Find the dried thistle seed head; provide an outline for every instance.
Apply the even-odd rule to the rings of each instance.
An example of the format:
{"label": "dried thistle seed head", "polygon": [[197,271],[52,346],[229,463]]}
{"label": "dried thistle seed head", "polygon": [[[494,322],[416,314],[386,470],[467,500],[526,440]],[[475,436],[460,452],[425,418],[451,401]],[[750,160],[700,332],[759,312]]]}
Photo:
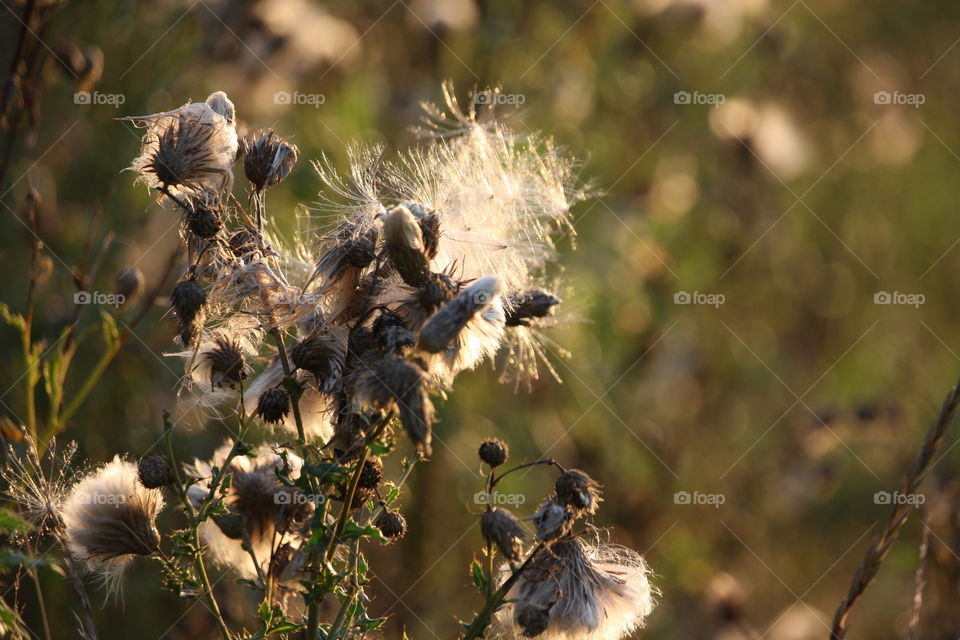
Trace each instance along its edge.
{"label": "dried thistle seed head", "polygon": [[398,355],[415,343],[415,336],[405,325],[402,318],[396,313],[386,311],[379,315],[373,325],[373,336],[381,348],[388,353]]}
{"label": "dried thistle seed head", "polygon": [[595,513],[599,507],[601,486],[583,471],[574,469],[563,472],[556,482],[555,487],[556,495],[560,502],[571,507],[577,511],[584,511],[590,514]]}
{"label": "dried thistle seed head", "polygon": [[348,338],[344,329],[337,327],[329,327],[315,332],[294,345],[290,350],[290,359],[295,366],[311,373],[316,379],[321,390],[326,393],[331,393],[339,382],[343,374],[347,353]]}
{"label": "dried thistle seed head", "polygon": [[429,261],[426,253],[422,231],[417,221],[407,208],[402,205],[398,205],[385,214],[383,221],[384,236],[386,249],[392,263],[406,284],[417,287],[422,284],[429,273],[428,265]]}
{"label": "dried thistle seed head", "polygon": [[422,286],[417,291],[417,300],[422,308],[427,314],[431,314],[435,311],[442,305],[455,297],[457,293],[457,286],[448,275],[439,273],[431,273],[426,279]]}
{"label": "dried thistle seed head", "polygon": [[379,230],[372,226],[359,235],[344,242],[344,254],[347,262],[352,266],[358,268],[364,268],[368,266],[376,256],[375,251],[379,235]]}
{"label": "dried thistle seed head", "polygon": [[218,336],[214,338],[212,348],[201,354],[205,365],[209,366],[210,372],[210,379],[212,387],[233,387],[247,378],[247,372],[242,349],[238,341],[224,336]]}
{"label": "dried thistle seed head", "polygon": [[358,487],[364,489],[375,489],[382,482],[383,476],[383,462],[378,458],[372,458],[365,461],[358,482]]}
{"label": "dried thistle seed head", "polygon": [[258,401],[256,412],[267,424],[274,424],[282,422],[287,416],[290,411],[291,404],[288,392],[284,389],[277,387],[268,390],[261,395]]}
{"label": "dried thistle seed head", "polygon": [[508,458],[509,452],[507,444],[500,439],[490,438],[482,442],[479,448],[479,456],[482,461],[493,468],[497,467],[505,463]]}
{"label": "dried thistle seed head", "polygon": [[428,210],[423,205],[415,204],[412,205],[408,204],[408,208],[416,218],[420,227],[422,235],[425,254],[430,261],[438,255],[441,234],[440,231],[440,216],[435,210]]}
{"label": "dried thistle seed head", "polygon": [[554,307],[562,302],[558,297],[539,289],[532,289],[521,293],[515,293],[508,296],[505,305],[507,309],[506,326],[510,327],[523,326],[528,326],[532,318],[541,318],[549,316],[552,312]]}
{"label": "dried thistle seed head", "polygon": [[157,455],[153,455],[141,460],[138,466],[138,475],[143,486],[149,489],[155,489],[172,484],[174,479],[170,465],[166,459]]}
{"label": "dried thistle seed head", "polygon": [[429,376],[418,363],[395,356],[388,356],[367,362],[362,370],[358,373],[354,387],[357,401],[363,405],[383,410],[397,409],[406,433],[417,448],[420,455],[430,456],[431,432],[434,415],[434,409],[428,394]]}
{"label": "dried thistle seed head", "polygon": [[279,183],[288,175],[298,157],[298,148],[286,141],[272,130],[268,131],[260,131],[246,142],[246,156],[244,162],[244,168],[247,179],[258,193]]}
{"label": "dried thistle seed head", "polygon": [[231,253],[237,258],[243,260],[247,260],[257,252],[259,251],[257,240],[258,235],[256,230],[248,225],[243,228],[238,230],[231,234],[227,243]]}
{"label": "dried thistle seed head", "polygon": [[498,298],[500,291],[500,280],[496,277],[486,277],[478,280],[461,292],[457,297],[443,305],[421,330],[418,343],[419,347],[430,353],[439,353],[448,348],[460,332],[475,315],[488,308]]}
{"label": "dried thistle seed head", "polygon": [[202,286],[195,279],[191,278],[180,282],[174,287],[170,297],[170,304],[177,317],[181,322],[189,324],[198,314],[206,302],[207,296]]}
{"label": "dried thistle seed head", "polygon": [[214,203],[202,202],[193,202],[193,208],[186,213],[185,219],[188,230],[199,238],[205,239],[209,239],[215,236],[223,226],[221,218],[220,207]]}
{"label": "dried thistle seed head", "polygon": [[137,466],[117,456],[113,461],[95,470],[75,485],[65,500],[61,511],[69,551],[85,568],[102,576],[111,592],[118,590],[125,566],[137,555],[150,555],[158,550],[160,539],[154,520],[164,504],[161,491],[147,488],[138,481]]}
{"label": "dried thistle seed head", "polygon": [[399,512],[385,508],[375,520],[374,524],[387,539],[391,542],[398,540],[404,537],[407,531],[407,524],[405,519]]}
{"label": "dried thistle seed head", "polygon": [[122,304],[129,304],[141,296],[145,287],[145,279],[141,270],[135,266],[121,269],[117,274],[115,281],[115,292],[118,296],[122,296]]}
{"label": "dried thistle seed head", "polygon": [[523,529],[515,516],[505,509],[496,507],[486,510],[481,518],[480,525],[482,534],[487,541],[496,545],[503,555],[509,560],[515,562],[520,559],[522,552],[522,547],[525,536]]}
{"label": "dried thistle seed head", "polygon": [[537,538],[542,541],[549,542],[568,535],[572,529],[575,520],[569,507],[559,502],[555,496],[543,503],[531,518],[537,529]]}

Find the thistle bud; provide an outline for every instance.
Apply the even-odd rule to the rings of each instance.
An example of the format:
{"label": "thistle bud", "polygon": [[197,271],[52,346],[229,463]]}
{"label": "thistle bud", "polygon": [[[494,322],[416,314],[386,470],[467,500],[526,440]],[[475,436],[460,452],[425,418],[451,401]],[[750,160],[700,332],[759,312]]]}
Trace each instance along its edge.
{"label": "thistle bud", "polygon": [[143,273],[136,266],[123,269],[117,273],[115,281],[115,292],[118,296],[122,296],[122,304],[126,304],[133,301],[143,293],[145,286],[145,279]]}
{"label": "thistle bud", "polygon": [[383,225],[386,247],[391,261],[404,281],[410,286],[418,286],[424,282],[429,273],[428,263],[422,231],[417,221],[406,207],[399,205],[387,213],[384,218]]}
{"label": "thistle bud", "polygon": [[330,393],[338,383],[342,375],[346,360],[348,339],[343,330],[333,330],[325,331],[321,330],[310,335],[294,345],[290,350],[290,358],[294,366],[309,372],[317,379],[320,389],[326,393]]}
{"label": "thistle bud", "polygon": [[487,541],[494,544],[508,560],[515,562],[520,559],[522,552],[522,545],[525,535],[519,522],[513,514],[504,509],[496,507],[486,510],[480,520],[481,533]]}
{"label": "thistle bud", "polygon": [[289,413],[291,404],[289,395],[287,391],[281,388],[277,387],[268,390],[261,395],[258,401],[256,412],[266,423],[271,424],[279,423],[283,421]]}
{"label": "thistle bud", "polygon": [[171,468],[167,460],[162,457],[157,455],[153,455],[141,460],[138,466],[138,474],[141,484],[148,489],[155,489],[172,484],[174,479]]}
{"label": "thistle bud", "polygon": [[479,448],[479,456],[482,461],[493,468],[497,467],[505,463],[508,458],[509,452],[507,444],[499,439],[492,438],[483,441]]}
{"label": "thistle bud", "polygon": [[600,485],[584,472],[577,470],[567,470],[560,475],[555,485],[555,491],[560,502],[578,511],[585,511],[590,514],[595,513],[601,500],[600,495]]}
{"label": "thistle bud", "polygon": [[257,193],[276,185],[288,175],[298,157],[298,148],[271,131],[261,131],[252,139],[247,142],[247,149],[244,165],[245,174]]}
{"label": "thistle bud", "polygon": [[192,210],[188,211],[186,215],[186,222],[188,230],[199,238],[205,239],[209,239],[215,236],[223,226],[218,208],[214,205],[202,202],[195,202]]}
{"label": "thistle bud", "polygon": [[407,523],[403,516],[397,511],[393,511],[385,508],[375,520],[374,524],[380,531],[384,537],[388,538],[391,542],[404,537],[407,531]]}
{"label": "thistle bud", "polygon": [[373,458],[365,461],[358,482],[358,488],[367,489],[374,489],[381,483],[383,476],[383,464],[379,458]]}
{"label": "thistle bud", "polygon": [[561,302],[559,298],[547,292],[537,289],[533,289],[520,293],[515,293],[508,296],[505,306],[508,310],[506,317],[506,326],[510,327],[523,326],[528,326],[531,319],[547,317],[552,313],[554,307]]}
{"label": "thistle bud", "polygon": [[206,294],[202,286],[192,278],[180,282],[175,286],[170,297],[170,303],[177,316],[182,322],[191,323],[206,302]]}

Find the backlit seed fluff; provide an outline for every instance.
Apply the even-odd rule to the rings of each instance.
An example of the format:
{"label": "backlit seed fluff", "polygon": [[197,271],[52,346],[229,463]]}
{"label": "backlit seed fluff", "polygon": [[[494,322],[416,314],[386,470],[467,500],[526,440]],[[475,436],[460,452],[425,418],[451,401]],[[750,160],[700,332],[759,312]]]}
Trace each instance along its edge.
{"label": "backlit seed fluff", "polygon": [[596,512],[599,506],[600,499],[600,485],[583,471],[573,469],[563,472],[555,483],[555,490],[559,501],[577,510],[592,514]]}
{"label": "backlit seed fluff", "polygon": [[244,162],[245,175],[256,191],[262,191],[279,183],[289,174],[298,157],[298,149],[271,130],[258,132],[247,144],[247,150]]}
{"label": "backlit seed fluff", "polygon": [[536,526],[538,539],[545,542],[556,540],[569,534],[575,520],[570,508],[558,501],[555,495],[543,503],[531,518]]}
{"label": "backlit seed fluff", "polygon": [[490,306],[497,298],[500,292],[500,280],[492,276],[479,279],[464,290],[455,298],[443,305],[422,329],[419,338],[419,347],[430,353],[438,353],[448,348],[474,316]]}
{"label": "backlit seed fluff", "polygon": [[116,456],[113,461],[98,468],[77,483],[67,496],[61,510],[69,552],[86,569],[102,578],[111,592],[115,593],[119,588],[124,570],[135,555],[152,555],[159,549],[160,537],[154,522],[164,503],[160,490],[147,488],[139,482],[137,465]]}
{"label": "backlit seed fluff", "polygon": [[138,466],[138,475],[143,486],[149,489],[154,489],[166,486],[172,483],[174,479],[172,471],[170,466],[166,459],[158,455],[154,455],[142,459]]}
{"label": "backlit seed fluff", "polygon": [[259,398],[256,410],[257,414],[268,424],[274,424],[282,422],[289,414],[291,406],[290,397],[287,391],[281,388],[275,388],[266,390]]}
{"label": "backlit seed fluff", "polygon": [[495,507],[485,511],[481,518],[480,524],[483,537],[489,542],[493,543],[509,561],[517,562],[521,557],[525,535],[520,523],[514,515],[505,509]]}
{"label": "backlit seed fluff", "polygon": [[539,552],[511,589],[507,597],[510,602],[497,613],[494,630],[500,637],[512,640],[535,637],[545,640],[620,640],[641,626],[654,607],[654,591],[649,582],[647,565],[640,555],[627,548],[611,545],[589,545],[574,539],[559,542]]}
{"label": "backlit seed fluff", "polygon": [[387,539],[391,542],[400,539],[405,536],[407,529],[407,524],[405,519],[399,512],[385,508],[375,520],[374,524]]}
{"label": "backlit seed fluff", "polygon": [[206,102],[188,104],[172,111],[146,116],[131,117],[126,119],[146,124],[147,130],[141,141],[141,153],[128,168],[138,173],[140,179],[150,187],[183,195],[196,192],[207,186],[221,192],[232,184],[231,168],[237,156],[238,140],[236,131],[234,106],[225,93],[218,91],[210,95]]}
{"label": "backlit seed fluff", "polygon": [[485,463],[492,467],[497,467],[503,464],[507,461],[509,454],[509,449],[506,443],[499,439],[491,438],[482,442],[478,451],[480,459]]}

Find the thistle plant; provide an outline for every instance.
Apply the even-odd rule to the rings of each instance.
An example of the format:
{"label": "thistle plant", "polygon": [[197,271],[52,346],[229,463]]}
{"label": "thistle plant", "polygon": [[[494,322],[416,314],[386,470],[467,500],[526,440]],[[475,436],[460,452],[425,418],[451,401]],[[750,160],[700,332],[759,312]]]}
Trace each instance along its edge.
{"label": "thistle plant", "polygon": [[[502,364],[501,379],[519,388],[545,371],[556,377],[540,343],[559,302],[556,236],[571,235],[570,205],[585,194],[574,182],[570,161],[547,139],[514,133],[488,110],[462,109],[446,86],[444,108],[426,107],[423,143],[388,162],[383,148],[351,147],[349,171],[341,174],[326,157],[312,164],[322,184],[319,199],[291,242],[278,232],[283,216],[267,207],[267,197],[296,168],[300,150],[274,130],[258,130],[243,139],[237,132],[240,111],[223,91],[160,114],[122,118],[144,129],[139,154],[128,167],[179,229],[184,263],[168,297],[174,357],[184,361],[178,410],[157,421],[163,452],[116,458],[68,483],[50,482],[41,471],[37,451],[8,478],[10,495],[35,522],[49,521],[89,613],[84,581],[97,577],[113,596],[122,597],[124,573],[140,556],[158,564],[166,587],[184,598],[203,598],[223,638],[365,638],[387,622],[369,613],[367,545],[395,542],[408,531],[400,498],[405,481],[432,453],[434,422],[459,373],[490,360]],[[601,487],[587,474],[545,459],[498,473],[508,458],[507,444],[493,438],[481,444],[481,460],[490,467],[486,492],[517,469],[548,465],[559,473],[555,491],[525,523],[505,509],[489,507],[480,518],[486,568],[474,563],[473,574],[484,600],[462,637],[621,638],[640,626],[653,605],[645,561],[632,551],[588,541],[577,523],[598,511]],[[230,437],[207,458],[188,461],[178,456],[178,422],[200,414]],[[256,621],[227,619],[210,576],[227,571],[257,595]],[[157,516],[167,502],[177,505],[181,525],[170,532],[157,527]],[[142,275],[123,272],[117,282],[129,292],[144,290]],[[401,457],[401,477],[385,478],[384,458]],[[45,440],[30,428],[24,440],[45,445],[62,429],[63,421]],[[246,178],[246,198],[234,195],[236,166]],[[91,617],[86,614],[81,633],[95,638]]]}

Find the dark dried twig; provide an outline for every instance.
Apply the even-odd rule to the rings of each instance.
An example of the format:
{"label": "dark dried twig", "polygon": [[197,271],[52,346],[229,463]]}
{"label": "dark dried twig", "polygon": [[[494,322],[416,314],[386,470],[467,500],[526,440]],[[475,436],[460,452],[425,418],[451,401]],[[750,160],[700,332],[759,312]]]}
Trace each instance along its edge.
{"label": "dark dried twig", "polygon": [[914,579],[914,592],[911,616],[905,636],[905,640],[915,640],[919,628],[920,616],[923,600],[923,593],[926,582],[926,576],[925,571],[929,548],[930,529],[929,524],[929,514],[922,519],[922,530],[918,561]]}
{"label": "dark dried twig", "polygon": [[[853,576],[846,596],[841,602],[836,612],[831,631],[831,640],[843,640],[849,628],[848,618],[857,602],[872,582],[906,522],[917,506],[914,500],[895,500],[888,520],[881,534],[874,539]],[[950,391],[944,401],[939,415],[928,431],[922,446],[909,470],[900,483],[897,490],[898,496],[909,497],[916,493],[929,470],[936,454],[941,448],[946,431],[960,407],[960,380]]]}

